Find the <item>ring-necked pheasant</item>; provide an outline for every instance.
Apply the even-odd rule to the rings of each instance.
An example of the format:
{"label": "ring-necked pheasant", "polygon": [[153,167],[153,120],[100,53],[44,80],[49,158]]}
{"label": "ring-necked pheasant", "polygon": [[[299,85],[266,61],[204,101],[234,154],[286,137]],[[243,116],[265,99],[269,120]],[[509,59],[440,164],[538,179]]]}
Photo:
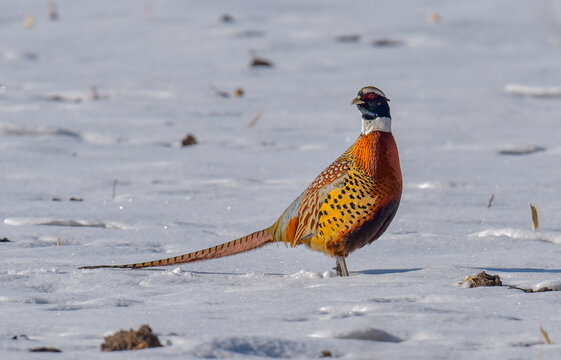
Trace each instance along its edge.
{"label": "ring-necked pheasant", "polygon": [[139,268],[171,265],[218,258],[251,250],[273,242],[287,242],[293,247],[302,244],[336,258],[337,262],[337,274],[344,276],[348,276],[345,258],[353,251],[379,238],[391,222],[398,208],[402,190],[402,179],[397,147],[391,132],[391,119],[388,99],[380,89],[369,85],[361,89],[356,97],[352,99],[351,105],[356,105],[362,114],[362,131],[358,139],[334,162],[322,172],[316,178],[301,195],[296,198],[272,226],[232,241],[206,249],[165,259],[124,265],[108,265],[86,266],[81,269],[104,268]]}

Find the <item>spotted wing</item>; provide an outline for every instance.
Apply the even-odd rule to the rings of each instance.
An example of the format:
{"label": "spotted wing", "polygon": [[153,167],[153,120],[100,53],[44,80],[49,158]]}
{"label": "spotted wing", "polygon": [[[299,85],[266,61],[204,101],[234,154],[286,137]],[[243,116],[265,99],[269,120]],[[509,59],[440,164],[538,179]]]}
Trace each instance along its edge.
{"label": "spotted wing", "polygon": [[[319,221],[317,234],[306,243],[313,249],[333,255],[347,256],[351,246],[345,242],[349,239],[349,234],[353,233],[374,220],[374,216],[384,201],[384,192],[379,185],[374,183],[372,179],[352,169],[343,180],[342,184],[328,193],[319,210]],[[375,237],[377,230],[370,236]],[[376,229],[377,224],[371,224]]]}
{"label": "spotted wing", "polygon": [[316,178],[304,192],[297,198],[293,202],[274,225],[274,237],[275,241],[284,241],[291,244],[291,246],[296,246],[304,240],[312,237],[317,233],[320,215],[320,208],[329,192],[341,186],[349,169],[349,165],[345,154],[320,173]]}

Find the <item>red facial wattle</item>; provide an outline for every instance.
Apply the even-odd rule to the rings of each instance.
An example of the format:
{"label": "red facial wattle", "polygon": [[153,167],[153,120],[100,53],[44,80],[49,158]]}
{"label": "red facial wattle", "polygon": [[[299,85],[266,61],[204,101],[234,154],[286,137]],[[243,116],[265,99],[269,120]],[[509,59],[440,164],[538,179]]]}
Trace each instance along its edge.
{"label": "red facial wattle", "polygon": [[377,99],[381,97],[381,96],[375,93],[367,93],[362,96],[362,100],[365,101],[372,101]]}

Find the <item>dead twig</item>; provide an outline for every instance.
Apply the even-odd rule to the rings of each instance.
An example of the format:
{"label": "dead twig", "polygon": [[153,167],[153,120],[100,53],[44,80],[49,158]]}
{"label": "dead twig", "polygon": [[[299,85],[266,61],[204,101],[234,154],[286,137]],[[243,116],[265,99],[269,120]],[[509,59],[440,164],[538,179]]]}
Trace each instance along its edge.
{"label": "dead twig", "polygon": [[546,292],[553,291],[553,290],[546,287],[543,287],[536,290],[534,290],[530,288],[523,288],[511,285],[510,287],[509,285],[509,289],[513,289],[520,290],[526,293],[531,293]]}
{"label": "dead twig", "polygon": [[545,331],[541,325],[540,327],[540,331],[541,333],[544,338],[545,343],[547,344],[551,344],[551,342],[548,334],[546,330]]}
{"label": "dead twig", "polygon": [[259,113],[255,116],[254,116],[252,120],[247,124],[247,128],[250,128],[254,126],[260,119],[262,114],[260,113]]}
{"label": "dead twig", "polygon": [[58,19],[59,15],[57,9],[57,5],[55,1],[51,1],[50,3],[49,1],[49,19],[52,21],[54,21]]}
{"label": "dead twig", "polygon": [[116,188],[118,181],[118,179],[114,179],[112,185],[112,199],[114,199],[116,194]]}
{"label": "dead twig", "polygon": [[227,98],[231,95],[227,92],[222,90],[211,84],[210,87],[215,93],[217,96],[225,98]]}
{"label": "dead twig", "polygon": [[488,208],[491,208],[493,200],[494,200],[494,194],[492,194],[488,202]]}

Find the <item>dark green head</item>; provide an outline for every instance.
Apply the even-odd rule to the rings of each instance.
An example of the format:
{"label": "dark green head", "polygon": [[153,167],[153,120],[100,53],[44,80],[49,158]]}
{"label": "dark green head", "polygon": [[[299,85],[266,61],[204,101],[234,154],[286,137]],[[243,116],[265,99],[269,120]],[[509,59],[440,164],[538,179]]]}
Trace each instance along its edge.
{"label": "dark green head", "polygon": [[371,120],[377,118],[391,118],[389,105],[388,104],[389,100],[381,90],[373,86],[366,86],[359,91],[357,97],[351,100],[351,105],[356,105],[362,114],[362,118],[366,120]]}

